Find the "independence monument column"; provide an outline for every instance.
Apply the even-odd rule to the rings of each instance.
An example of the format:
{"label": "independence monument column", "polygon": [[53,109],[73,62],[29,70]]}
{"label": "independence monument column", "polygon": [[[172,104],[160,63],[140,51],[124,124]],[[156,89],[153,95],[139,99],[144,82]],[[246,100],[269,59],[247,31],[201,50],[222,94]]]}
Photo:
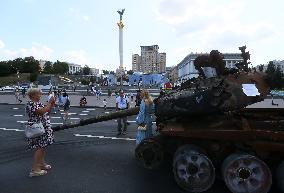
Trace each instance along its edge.
{"label": "independence monument column", "polygon": [[124,9],[116,11],[118,12],[120,16],[120,20],[117,24],[119,28],[119,51],[120,61],[120,65],[118,69],[116,71],[117,77],[120,77],[120,85],[122,88],[122,79],[124,74],[123,61],[123,29],[124,25],[122,21],[122,16],[125,10],[126,9]]}

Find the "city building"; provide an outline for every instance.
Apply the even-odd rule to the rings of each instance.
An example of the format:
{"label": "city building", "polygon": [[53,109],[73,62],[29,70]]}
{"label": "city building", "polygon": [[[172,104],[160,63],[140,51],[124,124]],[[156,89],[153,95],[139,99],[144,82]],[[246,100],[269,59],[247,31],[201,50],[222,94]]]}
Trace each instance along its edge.
{"label": "city building", "polygon": [[[275,67],[279,67],[282,72],[284,73],[284,60],[274,60],[272,61],[275,66]],[[264,64],[266,65],[263,65],[263,71],[265,72],[267,70],[268,64]],[[258,65],[257,68],[259,67]]]}
{"label": "city building", "polygon": [[132,57],[132,69],[134,72],[138,72],[142,71],[141,64],[140,66],[141,61],[141,57],[137,54],[133,54]]}
{"label": "city building", "polygon": [[69,74],[75,74],[76,72],[80,72],[82,68],[81,65],[72,63],[67,63],[69,68],[69,72],[68,70]]}
{"label": "city building", "polygon": [[178,80],[178,67],[177,66],[173,66],[173,68],[172,66],[169,72],[168,71],[168,76],[169,80],[172,84],[176,83]]}
{"label": "city building", "polygon": [[98,75],[99,73],[99,69],[95,68],[90,68],[90,74],[93,75]]}
{"label": "city building", "polygon": [[[192,78],[194,77],[198,77],[199,76],[198,72],[195,68],[194,65],[194,61],[198,56],[206,54],[210,54],[208,53],[190,53],[177,65],[178,79],[178,80],[182,82]],[[226,67],[229,68],[236,68],[235,64],[243,61],[243,58],[241,57],[241,53],[223,53],[225,64]]]}
{"label": "city building", "polygon": [[166,70],[166,53],[159,53],[159,46],[157,45],[153,45],[151,46],[140,46],[141,48],[141,56],[140,56],[137,54],[133,54],[132,57],[132,69],[134,72],[153,73],[164,73]]}

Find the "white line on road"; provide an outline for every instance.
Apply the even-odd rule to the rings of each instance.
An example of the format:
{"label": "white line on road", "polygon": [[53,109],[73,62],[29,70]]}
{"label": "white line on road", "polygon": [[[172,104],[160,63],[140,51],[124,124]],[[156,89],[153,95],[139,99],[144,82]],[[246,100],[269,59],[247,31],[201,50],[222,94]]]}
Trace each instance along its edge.
{"label": "white line on road", "polygon": [[22,117],[24,115],[14,115],[12,116],[18,117]]}
{"label": "white line on road", "polygon": [[93,138],[106,139],[121,140],[133,141],[136,139],[128,138],[122,138],[114,137],[100,136],[87,135],[75,134],[74,135],[74,136],[79,137],[86,137]]}
{"label": "white line on road", "polygon": [[59,125],[63,125],[63,123],[50,123],[53,125],[57,125],[55,124]]}
{"label": "white line on road", "polygon": [[20,109],[16,107],[11,109],[15,110]]}
{"label": "white line on road", "polygon": [[63,117],[52,117],[50,118],[57,119],[61,119]]}
{"label": "white line on road", "polygon": [[[76,115],[78,113],[68,113],[68,115]],[[62,115],[66,113],[61,113]]]}
{"label": "white line on road", "polygon": [[15,129],[10,129],[4,128],[0,128],[0,130],[9,131],[14,131],[21,132],[25,130]]}
{"label": "white line on road", "polygon": [[16,121],[19,123],[27,123],[29,121]]}
{"label": "white line on road", "polygon": [[111,112],[105,112],[105,114],[109,114]]}
{"label": "white line on road", "polygon": [[80,114],[78,115],[85,116],[89,114],[87,114]]}
{"label": "white line on road", "polygon": [[81,118],[79,118],[69,118],[72,120],[77,120]]}
{"label": "white line on road", "polygon": [[91,111],[85,110],[81,112],[86,113],[90,112]]}
{"label": "white line on road", "polygon": [[96,109],[94,108],[88,108],[85,110],[90,111],[92,111]]}

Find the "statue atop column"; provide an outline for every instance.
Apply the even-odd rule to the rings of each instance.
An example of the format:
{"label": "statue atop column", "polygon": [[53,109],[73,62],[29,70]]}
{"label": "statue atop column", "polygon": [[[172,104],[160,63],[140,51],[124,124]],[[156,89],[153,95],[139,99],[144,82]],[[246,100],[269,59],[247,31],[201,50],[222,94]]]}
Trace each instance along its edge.
{"label": "statue atop column", "polygon": [[120,10],[116,11],[119,13],[120,17],[120,21],[122,21],[122,16],[124,13],[125,9]]}

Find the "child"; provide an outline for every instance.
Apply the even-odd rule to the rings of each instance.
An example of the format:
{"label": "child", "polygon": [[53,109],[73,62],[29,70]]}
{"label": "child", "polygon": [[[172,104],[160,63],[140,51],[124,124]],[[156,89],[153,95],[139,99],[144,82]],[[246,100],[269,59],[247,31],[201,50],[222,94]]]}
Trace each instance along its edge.
{"label": "child", "polygon": [[106,110],[107,103],[106,99],[103,100],[104,108]]}

